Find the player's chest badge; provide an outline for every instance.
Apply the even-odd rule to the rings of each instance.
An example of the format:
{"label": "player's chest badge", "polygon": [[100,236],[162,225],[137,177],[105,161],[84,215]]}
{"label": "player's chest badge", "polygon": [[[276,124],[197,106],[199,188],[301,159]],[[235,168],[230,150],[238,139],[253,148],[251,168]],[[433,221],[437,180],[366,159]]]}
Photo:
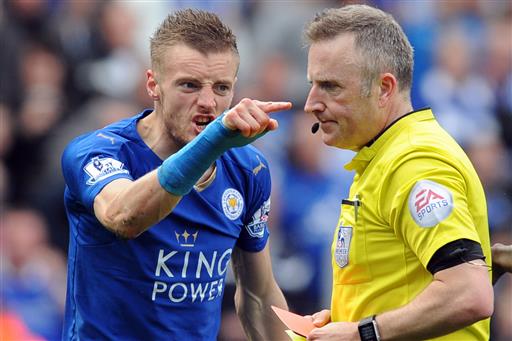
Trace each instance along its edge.
{"label": "player's chest badge", "polygon": [[231,220],[236,220],[241,214],[243,210],[244,202],[241,194],[237,190],[232,188],[227,188],[224,192],[222,196],[222,206],[225,216]]}
{"label": "player's chest badge", "polygon": [[350,246],[352,234],[352,227],[339,226],[338,232],[337,234],[335,250],[334,254],[337,265],[342,268],[348,265],[349,260],[349,256]]}

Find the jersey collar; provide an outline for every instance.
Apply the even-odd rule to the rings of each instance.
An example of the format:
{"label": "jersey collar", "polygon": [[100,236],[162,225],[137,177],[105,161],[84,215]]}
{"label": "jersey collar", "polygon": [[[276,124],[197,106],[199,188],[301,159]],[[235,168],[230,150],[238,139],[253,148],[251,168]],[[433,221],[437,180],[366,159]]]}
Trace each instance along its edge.
{"label": "jersey collar", "polygon": [[424,108],[406,114],[397,119],[382,132],[378,135],[366,146],[361,149],[354,157],[351,161],[344,166],[346,170],[351,171],[355,170],[358,173],[362,173],[373,158],[382,147],[388,141],[401,132],[406,127],[416,122],[434,119],[434,118],[431,108]]}

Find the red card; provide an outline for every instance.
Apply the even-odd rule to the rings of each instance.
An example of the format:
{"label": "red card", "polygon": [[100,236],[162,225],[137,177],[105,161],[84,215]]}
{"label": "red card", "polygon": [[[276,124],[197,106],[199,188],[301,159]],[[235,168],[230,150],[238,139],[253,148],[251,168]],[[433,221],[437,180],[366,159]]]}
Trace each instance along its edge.
{"label": "red card", "polygon": [[316,328],[310,319],[306,318],[305,317],[274,306],[270,306],[283,323],[290,329],[297,334],[306,337],[308,336],[312,329]]}

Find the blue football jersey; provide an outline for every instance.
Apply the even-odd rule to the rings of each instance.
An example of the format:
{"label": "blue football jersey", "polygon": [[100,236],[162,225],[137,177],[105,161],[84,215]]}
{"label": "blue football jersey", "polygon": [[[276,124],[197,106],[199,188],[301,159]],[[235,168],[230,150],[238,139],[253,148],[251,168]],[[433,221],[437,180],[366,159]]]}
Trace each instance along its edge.
{"label": "blue football jersey", "polygon": [[227,269],[235,246],[249,252],[259,252],[265,247],[268,237],[267,219],[270,207],[270,193],[271,185],[267,162],[253,146],[230,149],[216,161],[216,175],[214,181],[201,192],[195,189],[182,198],[171,214],[133,240],[122,240],[100,224],[93,212],[94,197],[110,182],[119,178],[137,179],[161,165],[162,161],[141,139],[136,129],[137,121],[152,111],[148,110],[135,116],[74,139],[65,150],[62,157],[62,168],[66,183],[65,204],[70,227],[66,308],[63,336],[64,340],[93,339],[138,340],[215,340],[220,326],[221,306]]}

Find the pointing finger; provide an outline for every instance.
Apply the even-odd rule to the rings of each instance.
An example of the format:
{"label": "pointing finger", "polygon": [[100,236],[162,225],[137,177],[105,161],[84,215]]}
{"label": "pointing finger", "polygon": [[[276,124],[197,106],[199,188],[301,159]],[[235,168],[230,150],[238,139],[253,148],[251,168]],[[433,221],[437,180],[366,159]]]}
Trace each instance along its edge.
{"label": "pointing finger", "polygon": [[279,111],[288,110],[292,108],[292,103],[290,102],[266,102],[255,100],[253,100],[253,103],[266,113],[270,113]]}

